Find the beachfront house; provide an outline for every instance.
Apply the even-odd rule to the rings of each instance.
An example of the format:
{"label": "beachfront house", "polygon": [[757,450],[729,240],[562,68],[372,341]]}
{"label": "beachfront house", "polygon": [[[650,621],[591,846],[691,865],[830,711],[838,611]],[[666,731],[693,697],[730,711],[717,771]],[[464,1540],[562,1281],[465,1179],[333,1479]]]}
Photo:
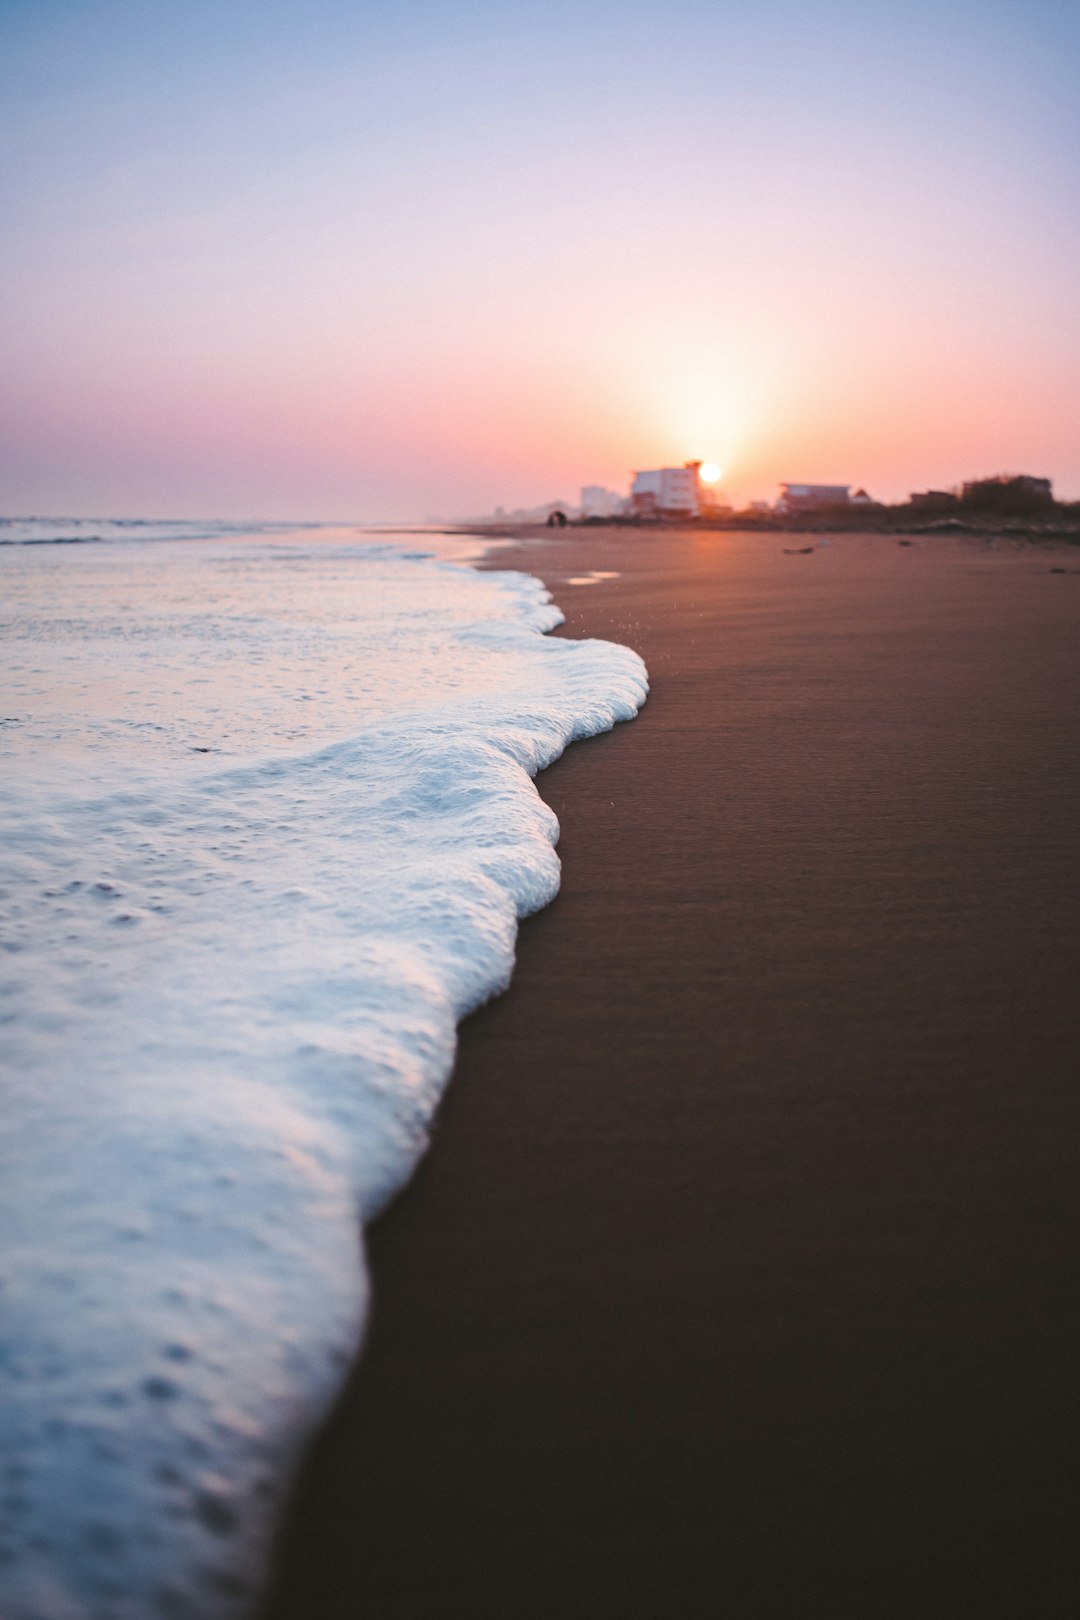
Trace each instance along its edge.
{"label": "beachfront house", "polygon": [[590,485],[581,487],[579,501],[580,513],[583,518],[610,518],[620,515],[626,507],[626,498],[604,486]]}
{"label": "beachfront house", "polygon": [[681,466],[634,472],[630,501],[632,513],[639,516],[655,515],[673,517],[697,516],[700,511],[698,462],[691,462]]}
{"label": "beachfront house", "polygon": [[850,485],[839,486],[819,484],[781,483],[780,494],[775,510],[782,513],[794,513],[850,504]]}
{"label": "beachfront house", "polygon": [[1052,483],[1051,479],[1027,475],[1003,474],[963,483],[961,497],[966,502],[986,502],[1002,495],[1024,497],[1047,501],[1052,500]]}

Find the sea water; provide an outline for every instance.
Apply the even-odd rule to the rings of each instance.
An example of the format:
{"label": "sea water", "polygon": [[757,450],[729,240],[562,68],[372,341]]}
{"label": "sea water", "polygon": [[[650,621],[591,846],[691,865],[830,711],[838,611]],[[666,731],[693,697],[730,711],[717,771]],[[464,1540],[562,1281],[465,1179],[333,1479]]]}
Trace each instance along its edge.
{"label": "sea water", "polygon": [[394,542],[348,532],[39,522],[0,528],[3,647],[0,748],[3,1087],[0,1294],[0,1612],[9,1620],[211,1620],[248,1612],[287,1474],[339,1385],[363,1333],[365,1286],[359,1231],[411,1174],[453,1063],[456,1022],[510,979],[517,919],[550,901],[558,886],[557,824],[531,779],[570,743],[633,716],[646,694],[645,667],[626,647],[546,637],[561,617],[539,581],[416,555],[429,541]]}

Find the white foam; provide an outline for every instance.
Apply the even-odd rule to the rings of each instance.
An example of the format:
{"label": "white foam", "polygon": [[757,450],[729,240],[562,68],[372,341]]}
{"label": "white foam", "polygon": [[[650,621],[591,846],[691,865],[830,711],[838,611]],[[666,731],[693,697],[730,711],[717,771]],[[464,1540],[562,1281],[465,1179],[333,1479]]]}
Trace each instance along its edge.
{"label": "white foam", "polygon": [[5,937],[2,1267],[5,1491],[0,1607],[8,1620],[144,1620],[148,1615],[215,1617],[246,1612],[284,1479],[357,1348],[366,1304],[358,1230],[413,1170],[453,1060],[456,1021],[510,980],[517,918],[548,902],[558,886],[557,824],[529,779],[567,745],[633,715],[646,694],[644,665],[625,647],[544,637],[560,618],[538,581],[405,558],[391,548],[265,537],[249,542],[6,549],[2,911]]}

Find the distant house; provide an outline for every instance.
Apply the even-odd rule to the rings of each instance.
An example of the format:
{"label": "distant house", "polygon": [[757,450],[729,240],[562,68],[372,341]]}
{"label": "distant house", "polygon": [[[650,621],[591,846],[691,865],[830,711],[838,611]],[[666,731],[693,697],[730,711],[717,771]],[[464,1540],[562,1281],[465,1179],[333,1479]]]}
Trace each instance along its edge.
{"label": "distant house", "polygon": [[[811,511],[825,507],[850,504],[850,485],[841,486],[794,483],[782,483],[776,509],[781,512]],[[859,491],[865,500],[865,492]]]}
{"label": "distant house", "polygon": [[696,516],[700,512],[698,465],[695,461],[678,468],[665,468],[635,472],[630,496],[631,510],[635,515]]}
{"label": "distant house", "polygon": [[626,508],[626,498],[602,486],[590,485],[581,488],[579,505],[582,518],[607,518],[617,516]]}
{"label": "distant house", "polygon": [[865,489],[859,487],[850,498],[850,504],[860,506],[875,506],[879,504]]}
{"label": "distant house", "polygon": [[955,492],[935,490],[928,490],[910,493],[909,499],[912,506],[923,508],[934,508],[951,506],[956,504],[958,498]]}
{"label": "distant house", "polygon": [[966,483],[962,487],[962,499],[971,502],[1002,494],[1052,500],[1052,483],[1050,479],[1025,475],[997,475]]}

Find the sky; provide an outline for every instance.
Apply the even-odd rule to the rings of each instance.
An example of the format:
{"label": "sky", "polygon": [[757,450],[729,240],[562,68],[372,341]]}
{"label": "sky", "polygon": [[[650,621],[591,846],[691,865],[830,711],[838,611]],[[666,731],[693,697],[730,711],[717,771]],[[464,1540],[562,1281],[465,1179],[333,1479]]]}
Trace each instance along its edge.
{"label": "sky", "polygon": [[382,521],[468,516],[575,495],[585,482],[626,490],[631,470],[699,458],[720,463],[731,499],[772,498],[779,480],[854,483],[885,499],[1007,470],[1053,477],[1058,495],[1080,499],[1080,9],[1075,0],[672,0],[393,0],[0,0],[0,513]]}

